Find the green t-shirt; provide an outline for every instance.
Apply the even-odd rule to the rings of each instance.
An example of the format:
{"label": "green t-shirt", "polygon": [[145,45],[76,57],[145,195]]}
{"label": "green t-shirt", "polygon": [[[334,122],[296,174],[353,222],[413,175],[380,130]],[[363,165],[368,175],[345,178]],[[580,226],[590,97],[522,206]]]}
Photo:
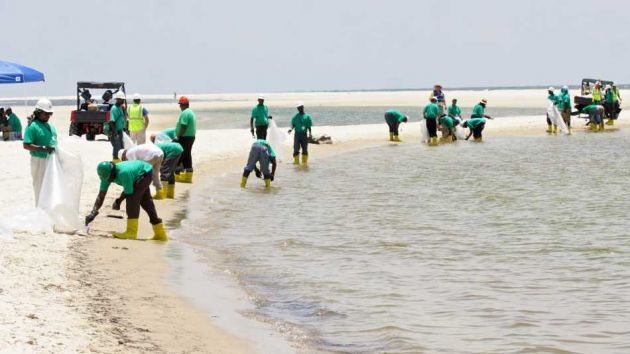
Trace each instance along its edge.
{"label": "green t-shirt", "polygon": [[[144,175],[152,173],[152,167],[149,163],[139,160],[132,160],[130,161],[124,161],[116,164],[116,176],[114,180],[115,183],[123,187],[123,191],[126,195],[130,195],[134,193],[134,184]],[[105,192],[109,188],[110,182],[101,178],[100,189],[101,192]]]}
{"label": "green t-shirt", "polygon": [[119,106],[115,105],[111,107],[110,114],[110,122],[114,122],[115,124],[115,129],[117,132],[121,132],[124,130],[125,124],[125,116],[123,111]]}
{"label": "green t-shirt", "polygon": [[460,107],[455,105],[452,105],[448,107],[448,115],[454,117],[462,116],[461,115],[461,109]]}
{"label": "green t-shirt", "polygon": [[447,127],[447,128],[451,129],[454,127],[454,123],[453,119],[449,116],[445,116],[440,120],[440,124]]}
{"label": "green t-shirt", "polygon": [[257,139],[255,142],[256,144],[260,144],[266,146],[269,154],[272,157],[276,157],[276,154],[269,142],[265,140],[261,139]]}
{"label": "green t-shirt", "polygon": [[587,106],[582,109],[582,112],[586,113],[590,113],[595,111],[597,109],[598,105],[592,104]]}
{"label": "green t-shirt", "polygon": [[172,139],[175,139],[176,135],[175,128],[168,128],[166,129],[165,129],[161,132],[163,133],[167,136]]}
{"label": "green t-shirt", "polygon": [[614,103],[615,101],[615,96],[612,90],[607,90],[605,94],[605,101],[608,103]]}
{"label": "green t-shirt", "polygon": [[164,143],[159,143],[155,145],[160,148],[163,152],[165,158],[171,158],[182,154],[183,150],[182,146],[178,143],[171,142],[168,142]]}
{"label": "green t-shirt", "polygon": [[471,118],[483,118],[485,113],[485,109],[483,105],[482,104],[478,104],[474,106],[472,113]]}
{"label": "green t-shirt", "polygon": [[435,103],[431,103],[426,106],[425,107],[423,112],[426,119],[437,119],[438,116],[441,112],[441,108]]}
{"label": "green t-shirt", "polygon": [[386,115],[391,115],[395,117],[398,122],[398,123],[402,123],[406,117],[403,113],[399,111],[394,109],[390,109],[390,110],[385,111]]}
{"label": "green t-shirt", "polygon": [[477,127],[482,124],[484,124],[486,123],[486,119],[484,118],[472,118],[467,121],[467,124],[469,129],[473,129]]}
{"label": "green t-shirt", "polygon": [[[56,129],[51,125],[36,119],[35,118],[27,128],[26,128],[23,139],[23,144],[32,144],[38,146],[57,146],[57,136]],[[48,155],[48,151],[30,151],[31,156],[46,158]]]}
{"label": "green t-shirt", "polygon": [[558,97],[557,106],[559,110],[563,110],[572,108],[571,107],[571,101],[570,96],[568,92],[562,92]]}
{"label": "green t-shirt", "polygon": [[196,117],[194,113],[190,108],[186,108],[180,115],[175,129],[176,129],[175,134],[179,134],[180,126],[185,125],[186,127],[183,136],[186,137],[194,137],[196,134]]}
{"label": "green t-shirt", "polygon": [[22,126],[20,121],[18,117],[13,113],[11,113],[8,118],[8,123],[11,128],[11,131],[14,132],[22,132]]}
{"label": "green t-shirt", "polygon": [[251,117],[254,118],[254,124],[256,127],[261,126],[268,126],[269,122],[268,121],[268,107],[265,105],[257,104],[252,110]]}
{"label": "green t-shirt", "polygon": [[298,133],[306,133],[308,129],[312,127],[312,119],[310,115],[311,114],[306,113],[302,114],[303,113],[298,113],[293,116],[293,117],[291,121],[292,126],[295,128],[295,132]]}

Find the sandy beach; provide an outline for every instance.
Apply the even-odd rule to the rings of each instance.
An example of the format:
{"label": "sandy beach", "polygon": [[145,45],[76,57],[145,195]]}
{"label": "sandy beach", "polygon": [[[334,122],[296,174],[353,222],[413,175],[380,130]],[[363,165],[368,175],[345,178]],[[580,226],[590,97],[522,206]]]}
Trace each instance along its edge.
{"label": "sandy beach", "polygon": [[[124,229],[124,220],[107,216],[125,216],[124,211],[111,211],[112,200],[121,192],[117,186],[110,189],[100,215],[91,226],[89,235],[43,234],[16,232],[0,240],[0,352],[73,353],[238,353],[265,352],[265,349],[242,334],[221,328],[205,313],[177,294],[164,280],[170,269],[163,256],[165,245],[160,243],[116,240],[111,237],[111,232]],[[460,105],[471,106],[483,97],[489,101],[488,107],[540,107],[540,116],[502,118],[488,122],[483,139],[499,136],[545,136],[544,114],[547,103],[545,90],[495,90],[490,91],[447,91],[447,98],[458,97]],[[206,178],[240,171],[253,140],[248,130],[199,130],[193,150],[196,183]],[[429,92],[352,92],[267,94],[267,103],[272,107],[291,107],[299,99],[308,106],[388,106],[420,112]],[[3,201],[0,207],[0,225],[34,205],[28,154],[18,142],[3,142],[0,151],[0,160],[8,167],[0,177]],[[56,107],[51,123],[57,128],[61,147],[68,143],[81,152],[84,176],[81,201],[81,217],[90,211],[98,190],[98,178],[95,172],[96,163],[110,158],[111,146],[107,141],[75,142],[67,136],[71,107]],[[318,126],[315,116],[314,134],[329,134],[333,140],[333,145],[311,145],[311,160],[314,165],[326,157],[352,150],[388,144],[386,124],[346,126]],[[253,107],[255,94],[218,94],[214,95],[190,95],[192,109]],[[185,195],[195,192],[196,184],[186,185],[177,183],[176,200],[156,201],[159,215],[170,225],[187,206]],[[177,104],[159,103],[148,107],[151,111],[151,132],[175,125],[178,113]],[[421,135],[418,121],[403,125],[402,141],[417,142]],[[151,229],[145,213],[140,214],[140,235],[150,236]],[[624,109],[614,128],[627,129],[630,125],[629,116]],[[574,119],[574,134],[585,134],[582,122]],[[22,106],[14,108],[25,124],[26,111]],[[291,140],[285,143],[285,161],[289,159]],[[277,173],[282,174],[283,163]]]}

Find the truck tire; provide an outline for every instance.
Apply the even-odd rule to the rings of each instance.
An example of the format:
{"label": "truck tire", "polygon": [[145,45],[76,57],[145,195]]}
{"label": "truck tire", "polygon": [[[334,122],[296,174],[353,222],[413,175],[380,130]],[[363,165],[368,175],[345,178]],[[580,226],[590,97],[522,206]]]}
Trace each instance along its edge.
{"label": "truck tire", "polygon": [[80,137],[81,135],[80,129],[79,128],[76,123],[71,123],[70,127],[69,128],[69,134],[70,136],[75,135]]}

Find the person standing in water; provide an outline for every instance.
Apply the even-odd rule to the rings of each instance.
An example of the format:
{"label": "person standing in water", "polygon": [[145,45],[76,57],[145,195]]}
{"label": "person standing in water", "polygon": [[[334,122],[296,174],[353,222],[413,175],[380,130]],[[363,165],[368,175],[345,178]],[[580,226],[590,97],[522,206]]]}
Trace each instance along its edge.
{"label": "person standing in water", "polygon": [[458,100],[454,98],[452,101],[452,103],[448,108],[447,112],[449,117],[451,117],[454,121],[455,126],[459,125],[460,124],[462,120],[461,115],[461,109],[457,104]]}
{"label": "person standing in water", "polygon": [[442,133],[442,141],[446,142],[450,142],[456,140],[454,119],[448,115],[443,115],[439,120],[440,125]]}
{"label": "person standing in water", "polygon": [[294,115],[291,121],[291,127],[288,131],[289,135],[295,128],[293,157],[294,159],[294,165],[299,165],[300,161],[299,160],[300,148],[302,152],[302,163],[305,167],[308,162],[308,142],[309,138],[312,138],[312,117],[304,111],[304,105],[301,101],[297,103],[297,111],[299,112]]}
{"label": "person standing in water", "polygon": [[57,145],[57,133],[55,128],[48,122],[53,114],[53,106],[50,100],[43,98],[36,103],[32,121],[25,130],[23,144],[23,148],[29,151],[31,156],[31,171],[36,207],[38,203],[42,185],[46,170],[46,160],[50,153],[54,153]]}
{"label": "person standing in water", "polygon": [[[256,167],[256,163],[260,163],[260,169],[262,173],[266,188],[270,188],[271,183],[274,179],[277,164],[276,161],[276,153],[268,142],[263,139],[258,139],[252,144],[247,163],[244,169],[240,185],[241,188],[245,188],[247,183],[248,178],[252,171],[255,171],[258,178],[260,173]],[[273,168],[269,172],[269,165]]]}
{"label": "person standing in water", "polygon": [[268,107],[264,103],[265,99],[264,96],[258,96],[258,104],[252,109],[250,121],[250,129],[252,136],[258,139],[266,139],[269,123],[268,119],[272,119],[268,112],[269,111]]}
{"label": "person standing in water", "polygon": [[192,148],[195,141],[196,131],[196,118],[195,114],[190,107],[189,99],[185,96],[181,96],[178,102],[181,112],[175,128],[176,137],[173,141],[178,143],[182,146],[183,150],[181,157],[182,171],[178,175],[177,181],[183,183],[192,183],[193,173]]}
{"label": "person standing in water", "polygon": [[389,128],[389,140],[395,142],[401,142],[399,135],[399,124],[408,122],[408,116],[404,115],[399,111],[394,109],[390,109],[385,112],[385,120]]}
{"label": "person standing in water", "polygon": [[429,140],[428,145],[434,146],[438,144],[437,133],[437,120],[440,114],[441,110],[437,104],[438,100],[436,97],[432,97],[429,104],[424,107],[423,114],[425,121],[429,136]]}

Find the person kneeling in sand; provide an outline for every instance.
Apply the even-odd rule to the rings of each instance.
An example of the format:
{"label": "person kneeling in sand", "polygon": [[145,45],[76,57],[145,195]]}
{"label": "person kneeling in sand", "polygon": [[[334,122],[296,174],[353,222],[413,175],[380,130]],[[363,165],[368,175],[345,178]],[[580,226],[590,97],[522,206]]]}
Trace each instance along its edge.
{"label": "person kneeling in sand", "polygon": [[469,139],[472,134],[475,142],[482,142],[482,132],[485,127],[486,119],[484,118],[472,118],[463,122],[463,128],[469,128],[471,133],[467,136],[465,140]]}
{"label": "person kneeling in sand", "polygon": [[[257,139],[252,145],[247,163],[245,167],[240,186],[245,189],[247,182],[247,180],[251,172],[255,170],[257,177],[260,177],[260,173],[256,168],[256,163],[259,162],[262,173],[262,177],[264,178],[266,188],[270,187],[275,175],[276,167],[276,154],[268,141],[261,139]],[[272,165],[271,173],[269,170],[269,164]]]}
{"label": "person kneeling in sand", "polygon": [[389,128],[389,140],[396,142],[401,142],[399,135],[399,127],[400,123],[404,123],[408,122],[408,116],[404,115],[399,111],[394,109],[390,109],[385,112],[385,120]]}
{"label": "person kneeling in sand", "polygon": [[168,237],[164,228],[162,221],[158,216],[150,191],[153,169],[149,163],[142,161],[125,161],[116,164],[112,162],[105,161],[98,164],[97,168],[97,172],[100,179],[100,189],[92,210],[90,214],[86,216],[86,225],[93,221],[98,214],[103,203],[109,187],[112,182],[122,186],[126,199],[127,227],[126,231],[121,233],[113,233],[113,237],[121,239],[137,239],[139,215],[141,206],[148,215],[154,231],[154,235],[150,240],[167,241]]}

